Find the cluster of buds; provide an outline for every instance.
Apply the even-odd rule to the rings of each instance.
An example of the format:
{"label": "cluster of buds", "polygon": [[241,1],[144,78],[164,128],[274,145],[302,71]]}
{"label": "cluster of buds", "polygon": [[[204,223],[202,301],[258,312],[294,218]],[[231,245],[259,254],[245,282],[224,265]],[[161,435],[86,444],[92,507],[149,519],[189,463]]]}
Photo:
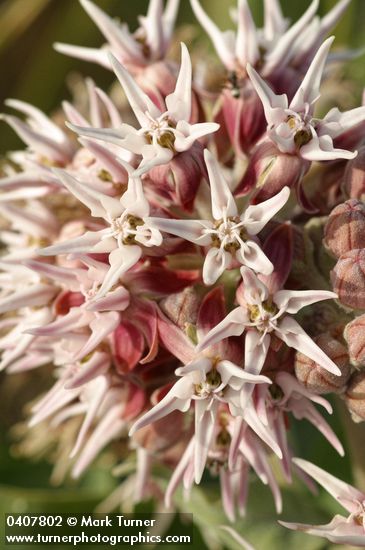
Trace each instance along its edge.
{"label": "cluster of buds", "polygon": [[[247,0],[239,0],[234,19],[237,30],[223,33],[196,0],[190,0],[193,12],[215,45],[226,78],[211,90],[202,75],[195,81],[188,47],[182,43],[180,65],[167,57],[180,1],[150,0],[147,15],[139,17],[140,27],[133,33],[88,0],[80,2],[105,37],[106,44],[99,49],[57,44],[56,50],[113,69],[129,105],[122,110],[89,79],[85,85],[90,112],[81,112],[72,103],[63,102],[63,126],[27,103],[8,99],[7,105],[25,116],[2,115],[28,147],[9,154],[0,183],[0,213],[3,220],[1,270],[1,369],[32,376],[32,369],[53,364],[54,385],[31,409],[30,430],[47,435],[67,434],[71,475],[78,479],[105,448],[116,442],[115,460],[125,461],[135,456],[135,473],[121,485],[122,506],[127,506],[126,483],[133,483],[134,502],[153,495],[168,507],[174,506],[174,494],[181,484],[188,495],[205,473],[219,478],[224,511],[231,522],[245,513],[251,469],[271,491],[278,514],[282,507],[279,478],[288,481],[302,470],[320,481],[315,469],[296,458],[290,443],[288,417],[311,422],[341,456],[344,449],[317,405],[330,415],[332,407],[322,394],[341,394],[357,421],[365,418],[362,396],[363,374],[355,372],[355,363],[365,365],[363,315],[347,324],[344,341],[337,330],[344,312],[334,304],[333,315],[322,333],[306,333],[301,318],[302,307],[314,317],[318,301],[338,299],[346,308],[365,309],[365,205],[361,202],[363,182],[361,139],[365,125],[365,105],[342,113],[334,106],[321,120],[314,115],[322,78],[329,63],[333,37],[326,38],[351,1],[340,0],[322,20],[316,16],[319,0],[313,0],[301,18],[290,26],[277,0],[265,0],[264,28],[256,28]],[[326,224],[324,244],[338,260],[332,274],[334,292],[312,285],[309,277],[294,285],[295,234],[303,229],[302,219],[320,214],[315,206],[322,182],[314,174],[311,198],[302,184],[327,163],[336,165],[339,199]],[[174,468],[164,496],[152,469],[157,462]],[[365,530],[353,519],[354,536],[365,546]],[[320,533],[336,542],[343,523]],[[296,526],[318,535],[316,528]],[[352,197],[342,204],[346,192]],[[272,455],[280,467],[272,466]]]}

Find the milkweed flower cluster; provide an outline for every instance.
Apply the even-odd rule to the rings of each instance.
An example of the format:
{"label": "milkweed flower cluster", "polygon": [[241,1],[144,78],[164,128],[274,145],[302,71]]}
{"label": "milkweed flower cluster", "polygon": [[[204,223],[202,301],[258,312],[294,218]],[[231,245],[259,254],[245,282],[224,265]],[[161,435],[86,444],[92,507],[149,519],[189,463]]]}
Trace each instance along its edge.
{"label": "milkweed flower cluster", "polygon": [[[316,14],[320,0],[314,0],[299,20],[291,24],[283,15],[278,0],[264,0],[264,27],[256,28],[247,0],[239,0],[233,18],[236,30],[222,32],[197,0],[190,0],[196,18],[213,42],[226,78],[211,90],[202,75],[194,80],[189,46],[181,43],[179,63],[169,58],[179,0],[150,0],[147,16],[140,16],[136,32],[111,18],[89,0],[80,1],[107,41],[101,49],[55,44],[58,51],[113,70],[127,101],[123,109],[89,79],[84,83],[89,107],[85,113],[67,101],[62,104],[63,124],[57,123],[31,105],[11,98],[5,105],[19,113],[1,115],[27,145],[25,150],[9,153],[0,182],[0,212],[2,220],[0,368],[10,373],[24,372],[52,364],[54,386],[33,405],[28,428],[52,435],[53,441],[65,426],[69,426],[67,446],[72,477],[79,478],[104,448],[120,441],[118,461],[136,453],[136,474],[132,476],[135,501],[151,495],[173,507],[176,490],[182,485],[187,495],[207,475],[219,477],[223,507],[229,520],[245,514],[251,470],[271,490],[277,513],[282,510],[281,478],[290,484],[294,472],[310,484],[310,476],[326,487],[350,513],[349,519],[338,516],[327,526],[282,525],[338,541],[365,546],[364,495],[301,459],[293,459],[288,418],[309,420],[340,456],[345,452],[327,419],[333,408],[323,394],[335,393],[341,397],[356,421],[365,420],[364,390],[365,342],[365,222],[364,105],[342,112],[335,106],[320,119],[316,114],[322,82],[327,78],[333,37],[326,38],[351,1],[341,0],[321,20]],[[174,468],[164,493],[152,473],[156,462]],[[332,189],[326,188],[326,173],[332,174]]]}

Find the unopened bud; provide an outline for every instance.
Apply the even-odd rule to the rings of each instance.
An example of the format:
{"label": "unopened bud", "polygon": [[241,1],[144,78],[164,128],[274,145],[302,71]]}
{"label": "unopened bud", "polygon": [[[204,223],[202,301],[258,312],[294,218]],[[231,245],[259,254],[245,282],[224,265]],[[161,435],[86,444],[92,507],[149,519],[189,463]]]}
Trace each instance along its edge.
{"label": "unopened bud", "polygon": [[302,353],[298,352],[296,354],[294,367],[297,378],[309,391],[318,394],[323,394],[332,392],[338,393],[343,390],[350,375],[350,367],[348,354],[346,348],[329,334],[325,333],[314,339],[317,344],[338,367],[341,371],[341,375],[337,376],[329,372],[321,367],[312,360]]}
{"label": "unopened bud", "polygon": [[337,206],[330,214],[324,230],[324,243],[337,258],[353,249],[360,249],[365,247],[365,204],[356,199],[351,199]]}
{"label": "unopened bud", "polygon": [[346,194],[349,197],[363,200],[365,197],[365,145],[358,150],[358,155],[353,159],[349,161],[347,165],[345,170],[343,187]]}
{"label": "unopened bud", "polygon": [[344,337],[348,345],[348,349],[351,362],[355,365],[365,365],[365,315],[361,315],[346,325],[344,332]]}
{"label": "unopened bud", "polygon": [[334,291],[337,293],[339,301],[344,305],[354,309],[365,309],[365,249],[356,249],[348,252],[340,257],[331,273],[331,278]]}
{"label": "unopened bud", "polygon": [[360,422],[365,420],[365,372],[358,372],[353,375],[350,380],[345,394],[345,402],[351,414],[352,418],[355,422]]}
{"label": "unopened bud", "polygon": [[294,187],[308,170],[310,163],[298,156],[291,155],[280,152],[270,140],[266,140],[261,142],[255,149],[253,153],[246,171],[241,181],[238,185],[235,192],[237,196],[244,195],[254,189],[253,203],[259,203],[270,198],[279,192],[284,186]]}

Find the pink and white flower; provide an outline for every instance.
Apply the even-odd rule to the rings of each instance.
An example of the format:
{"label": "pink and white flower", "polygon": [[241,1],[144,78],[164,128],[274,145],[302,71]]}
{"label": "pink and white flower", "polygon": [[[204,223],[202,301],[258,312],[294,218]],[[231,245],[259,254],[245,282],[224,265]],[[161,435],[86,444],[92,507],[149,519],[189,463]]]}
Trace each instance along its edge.
{"label": "pink and white flower", "polygon": [[142,160],[134,175],[139,176],[156,166],[168,163],[177,154],[189,150],[196,141],[218,129],[219,125],[215,123],[204,122],[190,125],[191,107],[191,86],[192,72],[190,56],[186,47],[182,42],[181,47],[181,65],[174,92],[165,97],[166,111],[162,112],[142,90],[124,67],[111,55],[110,60],[136,117],[140,125],[139,130],[127,124],[122,124],[118,129],[92,129],[73,125],[69,127],[81,135],[116,144],[138,155],[142,155]]}
{"label": "pink and white flower", "polygon": [[323,525],[310,525],[298,523],[292,523],[280,521],[279,523],[287,528],[304,532],[316,536],[323,537],[336,544],[365,547],[365,494],[354,487],[338,479],[324,470],[313,464],[303,459],[295,458],[292,460],[297,466],[321,485],[334,497],[349,514],[348,516],[336,514],[330,523]]}
{"label": "pink and white flower", "polygon": [[[159,231],[151,225],[149,216],[150,210],[149,204],[144,195],[141,180],[135,177],[130,177],[127,191],[118,199],[89,188],[87,184],[77,180],[64,171],[57,170],[57,174],[67,189],[89,208],[93,216],[104,220],[109,227],[94,231],[89,231],[79,237],[44,248],[39,251],[40,255],[49,256],[72,253],[76,254],[109,253],[109,261],[110,267],[95,297],[96,299],[105,295],[118,280],[121,275],[136,264],[143,254],[142,246],[147,247],[159,246],[162,242],[162,237]],[[128,167],[128,172],[132,173],[133,169]]]}
{"label": "pink and white flower", "polygon": [[338,297],[335,293],[328,291],[306,291],[278,290],[272,293],[268,287],[249,269],[241,266],[241,272],[243,280],[243,288],[242,293],[236,293],[240,305],[229,313],[226,318],[213,328],[199,344],[197,349],[200,351],[229,336],[238,336],[245,332],[245,368],[249,373],[259,374],[261,370],[268,352],[272,336],[276,336],[290,347],[302,352],[322,367],[332,373],[340,375],[340,371],[333,361],[328,358],[291,316],[304,307],[319,301]]}
{"label": "pink and white flower", "polygon": [[247,71],[264,107],[265,115],[268,124],[267,131],[268,138],[273,141],[279,150],[283,153],[298,154],[303,160],[314,161],[325,161],[339,159],[350,159],[355,157],[357,153],[336,148],[333,141],[352,127],[363,121],[365,117],[365,108],[361,107],[342,113],[337,108],[331,109],[322,120],[314,118],[314,105],[320,96],[320,83],[331,44],[334,38],[330,37],[321,46],[315,56],[302,82],[290,103],[286,94],[276,95],[251,65],[247,65]]}
{"label": "pink and white flower", "polygon": [[226,269],[231,268],[235,261],[252,269],[259,273],[270,274],[273,269],[273,265],[261,249],[256,236],[273,216],[281,209],[288,199],[290,192],[288,188],[284,188],[273,198],[257,206],[249,206],[240,214],[227,182],[220,170],[218,163],[209,151],[205,149],[204,156],[209,176],[210,185],[212,216],[214,221],[191,219],[178,220],[165,218],[154,218],[153,223],[159,230],[176,235],[207,249],[203,269],[203,280],[206,285],[213,285]]}
{"label": "pink and white flower", "polygon": [[146,16],[139,16],[140,27],[133,33],[128,29],[127,23],[120,23],[110,17],[96,5],[89,0],[79,0],[82,6],[103,34],[108,43],[101,48],[91,48],[76,46],[60,43],[55,43],[55,49],[61,53],[87,61],[94,62],[110,69],[110,63],[108,57],[108,52],[112,53],[122,64],[132,68],[143,67],[164,58],[170,44],[179,5],[179,0],[168,0],[166,8],[163,7],[163,0],[150,0]]}

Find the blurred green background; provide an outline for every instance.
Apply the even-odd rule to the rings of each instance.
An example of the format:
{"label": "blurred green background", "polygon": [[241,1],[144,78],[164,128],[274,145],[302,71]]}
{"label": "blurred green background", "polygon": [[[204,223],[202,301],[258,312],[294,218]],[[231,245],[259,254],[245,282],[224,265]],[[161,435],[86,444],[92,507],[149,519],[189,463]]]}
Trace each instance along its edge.
{"label": "blurred green background", "polygon": [[[80,6],[77,0],[0,0],[0,56],[1,78],[0,101],[2,106],[6,98],[13,97],[30,102],[49,113],[56,109],[62,99],[71,97],[67,81],[73,73],[90,76],[103,88],[108,88],[113,80],[112,74],[102,68],[63,56],[52,50],[52,43],[56,41],[86,46],[97,46],[103,43],[102,36]],[[31,462],[13,456],[11,438],[7,435],[10,427],[24,418],[24,404],[49,385],[49,378],[43,368],[43,372],[34,371],[31,375],[0,376],[0,512],[39,512],[72,511],[89,512],[116,485],[110,474],[108,458],[102,459],[81,483],[81,489],[70,482],[63,488],[50,488],[48,482],[52,467],[45,461]],[[287,531],[277,526],[274,510],[268,490],[257,482],[251,486],[248,517],[237,526],[257,549],[279,550],[285,545],[291,549],[298,548],[311,550],[335,548],[326,541]],[[314,430],[306,425],[294,430],[293,441],[299,455],[315,461],[341,477],[351,482],[352,476],[348,458],[340,459]],[[298,484],[284,490],[284,508],[283,519],[328,521],[337,508],[323,491],[316,500]],[[365,45],[365,0],[353,0],[345,16],[336,29],[336,44],[357,48]],[[217,499],[216,485],[209,485],[208,492],[195,491],[190,505],[181,505],[193,513],[199,528],[226,523]],[[115,16],[135,27],[137,14],[146,12],[147,0],[95,0],[97,4],[111,15]],[[229,7],[235,5],[235,0],[201,0],[202,4],[222,28],[230,28]],[[349,63],[345,71],[355,80],[358,98],[365,78],[365,66],[363,57]],[[11,130],[1,123],[0,142],[0,154],[20,147],[20,142]],[[284,14],[294,20],[309,6],[309,0],[281,0]],[[182,0],[179,15],[179,24],[194,24],[194,19],[188,0]],[[251,0],[251,6],[257,22],[262,22],[262,0]],[[319,13],[324,14],[337,2],[333,0],[322,0]],[[345,439],[342,422],[335,416],[331,422],[340,436]],[[207,548],[200,536],[196,533],[194,548]],[[355,438],[364,438],[362,428],[356,428]],[[237,548],[227,537],[226,547]],[[196,41],[204,40],[199,27]]]}

